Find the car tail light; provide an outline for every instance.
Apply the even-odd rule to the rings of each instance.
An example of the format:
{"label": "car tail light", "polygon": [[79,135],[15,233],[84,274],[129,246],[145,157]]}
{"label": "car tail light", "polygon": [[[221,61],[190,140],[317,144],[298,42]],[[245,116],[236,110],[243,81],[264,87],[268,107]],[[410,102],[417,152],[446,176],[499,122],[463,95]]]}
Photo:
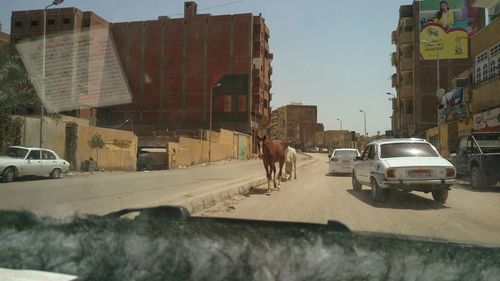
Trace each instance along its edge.
{"label": "car tail light", "polygon": [[453,168],[447,168],[446,171],[446,177],[455,177],[455,169]]}
{"label": "car tail light", "polygon": [[395,170],[394,169],[390,169],[386,171],[386,177],[389,178],[395,178],[396,176]]}

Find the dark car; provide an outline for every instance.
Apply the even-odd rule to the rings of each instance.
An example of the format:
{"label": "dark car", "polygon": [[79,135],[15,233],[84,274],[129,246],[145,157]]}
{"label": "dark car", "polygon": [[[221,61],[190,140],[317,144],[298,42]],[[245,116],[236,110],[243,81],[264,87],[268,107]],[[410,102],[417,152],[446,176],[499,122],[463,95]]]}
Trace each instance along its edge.
{"label": "dark car", "polygon": [[456,150],[452,150],[449,160],[456,168],[458,177],[469,178],[473,188],[482,189],[495,184],[500,180],[500,132],[479,132],[468,135],[460,136]]}

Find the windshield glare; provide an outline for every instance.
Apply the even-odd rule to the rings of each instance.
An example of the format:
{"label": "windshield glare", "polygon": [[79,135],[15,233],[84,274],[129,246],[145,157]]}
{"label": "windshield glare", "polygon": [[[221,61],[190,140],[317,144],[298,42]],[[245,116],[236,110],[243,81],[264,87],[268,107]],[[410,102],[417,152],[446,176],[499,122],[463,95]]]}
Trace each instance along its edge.
{"label": "windshield glare", "polygon": [[355,150],[337,150],[334,152],[334,156],[337,157],[354,157],[358,156],[357,151]]}
{"label": "windshield glare", "polygon": [[6,156],[14,158],[17,158],[24,159],[28,151],[27,149],[11,147],[6,150],[5,155]]}
{"label": "windshield glare", "polygon": [[395,143],[393,144],[387,144],[381,145],[381,158],[388,158],[409,157],[439,157],[438,153],[427,143]]}

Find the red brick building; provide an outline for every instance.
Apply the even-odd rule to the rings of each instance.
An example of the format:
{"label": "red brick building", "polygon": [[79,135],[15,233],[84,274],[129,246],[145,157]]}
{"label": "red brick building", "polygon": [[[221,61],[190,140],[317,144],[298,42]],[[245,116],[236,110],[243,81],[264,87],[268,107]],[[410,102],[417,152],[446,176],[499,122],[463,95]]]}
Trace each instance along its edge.
{"label": "red brick building", "polygon": [[[47,15],[47,33],[74,29],[79,30],[95,26],[109,25],[123,69],[128,81],[133,97],[133,103],[97,109],[85,113],[91,117],[97,117],[99,125],[112,126],[130,119],[134,129],[138,135],[149,135],[158,130],[195,130],[209,127],[210,113],[210,96],[211,88],[218,83],[222,84],[213,89],[213,129],[221,127],[250,133],[266,127],[269,122],[270,110],[271,67],[272,55],[269,51],[269,30],[262,15],[243,14],[214,16],[207,14],[198,14],[196,2],[184,2],[184,18],[170,18],[162,15],[155,20],[117,23],[109,23],[91,12],[82,12],[75,8],[49,9]],[[16,40],[41,35],[43,10],[12,12],[12,39]]]}

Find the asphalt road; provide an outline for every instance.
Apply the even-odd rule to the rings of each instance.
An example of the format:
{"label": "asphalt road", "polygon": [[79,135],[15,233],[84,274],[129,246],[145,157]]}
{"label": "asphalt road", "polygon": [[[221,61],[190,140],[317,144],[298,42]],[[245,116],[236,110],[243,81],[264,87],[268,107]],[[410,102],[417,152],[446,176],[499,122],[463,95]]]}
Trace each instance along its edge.
{"label": "asphalt road", "polygon": [[350,176],[328,176],[328,163],[324,154],[315,154],[319,161],[302,170],[297,176],[297,180],[282,184],[282,191],[273,191],[270,196],[263,195],[263,189],[255,189],[248,196],[238,196],[195,215],[266,220],[276,220],[325,223],[329,220],[336,220],[346,224],[352,231],[366,231],[429,237],[459,242],[469,242],[488,245],[500,246],[500,186],[486,191],[476,191],[465,185],[454,185],[450,191],[448,201],[443,205],[432,200],[432,195],[418,192],[408,193],[396,191],[392,193],[387,203],[383,205],[374,203],[371,199],[370,189],[364,185],[361,192],[352,191]]}
{"label": "asphalt road", "polygon": [[[256,159],[247,161],[226,161],[215,163],[209,166],[201,166],[170,170],[145,172],[130,172],[98,173],[90,175],[69,176],[56,180],[45,178],[23,178],[18,181],[7,183],[0,183],[0,209],[19,210],[28,210],[40,215],[62,218],[79,214],[95,214],[100,215],[125,208],[154,206],[179,203],[202,194],[206,194],[222,186],[248,179],[264,177],[265,173],[261,160]],[[309,160],[309,158],[299,154],[299,161]]]}

